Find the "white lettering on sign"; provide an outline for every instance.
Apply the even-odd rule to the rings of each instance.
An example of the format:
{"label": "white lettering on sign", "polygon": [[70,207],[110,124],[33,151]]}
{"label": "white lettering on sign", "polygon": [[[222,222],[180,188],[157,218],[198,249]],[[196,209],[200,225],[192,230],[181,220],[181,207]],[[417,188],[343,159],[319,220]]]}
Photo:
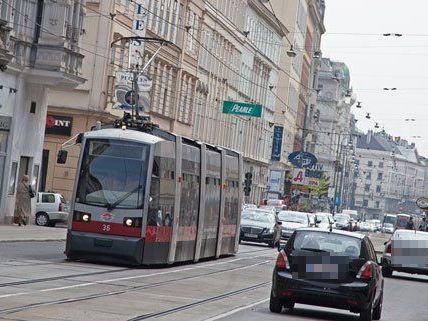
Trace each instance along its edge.
{"label": "white lettering on sign", "polygon": [[71,121],[66,120],[62,120],[56,119],[55,122],[55,126],[65,127],[69,127],[71,123]]}
{"label": "white lettering on sign", "polygon": [[245,106],[243,106],[236,104],[232,107],[231,111],[234,112],[238,113],[251,114],[253,109],[253,107]]}

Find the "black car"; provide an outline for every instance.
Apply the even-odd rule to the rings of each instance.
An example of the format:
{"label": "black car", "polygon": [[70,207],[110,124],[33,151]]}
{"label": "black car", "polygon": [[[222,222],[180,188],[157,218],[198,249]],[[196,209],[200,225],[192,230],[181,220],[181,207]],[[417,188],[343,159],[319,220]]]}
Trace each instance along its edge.
{"label": "black car", "polygon": [[247,209],[242,212],[241,221],[240,233],[240,237],[239,241],[248,241],[260,243],[267,243],[270,247],[274,247],[278,245],[280,241],[281,235],[281,222],[277,218],[275,213],[271,211],[262,210],[258,209]]}
{"label": "black car", "polygon": [[345,231],[310,228],[296,230],[288,242],[278,255],[273,275],[273,280],[270,301],[270,312],[280,313],[283,307],[293,309],[296,303],[327,307],[348,310],[354,313],[359,313],[361,321],[379,320],[381,316],[383,297],[383,286],[384,282],[381,269],[377,262],[377,258],[373,245],[367,236]]}

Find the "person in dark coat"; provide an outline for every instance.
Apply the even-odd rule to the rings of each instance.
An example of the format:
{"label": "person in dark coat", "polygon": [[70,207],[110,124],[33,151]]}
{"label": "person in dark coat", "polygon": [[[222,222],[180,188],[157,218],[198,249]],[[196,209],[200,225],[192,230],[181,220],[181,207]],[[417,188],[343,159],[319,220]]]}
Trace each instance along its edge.
{"label": "person in dark coat", "polygon": [[15,216],[15,222],[21,227],[21,224],[26,225],[26,220],[31,214],[31,197],[30,193],[29,176],[25,174],[21,179],[21,180],[17,187],[16,198],[14,218]]}

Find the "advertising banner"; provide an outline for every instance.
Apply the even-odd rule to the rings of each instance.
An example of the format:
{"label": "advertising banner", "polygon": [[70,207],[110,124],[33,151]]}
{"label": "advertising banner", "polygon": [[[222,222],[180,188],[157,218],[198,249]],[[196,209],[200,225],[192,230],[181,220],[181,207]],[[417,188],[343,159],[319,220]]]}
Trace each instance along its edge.
{"label": "advertising banner", "polygon": [[281,192],[281,186],[282,176],[282,172],[280,171],[272,171],[270,172],[269,187],[269,192]]}
{"label": "advertising banner", "polygon": [[282,145],[283,133],[283,129],[285,129],[281,126],[276,126],[274,127],[273,140],[272,147],[271,160],[274,161],[280,161],[281,159]]}

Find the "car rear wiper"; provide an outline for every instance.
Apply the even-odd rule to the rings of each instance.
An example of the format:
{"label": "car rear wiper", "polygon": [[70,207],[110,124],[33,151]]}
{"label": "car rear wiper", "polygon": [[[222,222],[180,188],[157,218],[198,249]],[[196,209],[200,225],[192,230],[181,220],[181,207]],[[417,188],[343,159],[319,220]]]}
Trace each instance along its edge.
{"label": "car rear wiper", "polygon": [[322,253],[328,253],[328,251],[319,249],[311,248],[301,248],[300,250],[315,252]]}

